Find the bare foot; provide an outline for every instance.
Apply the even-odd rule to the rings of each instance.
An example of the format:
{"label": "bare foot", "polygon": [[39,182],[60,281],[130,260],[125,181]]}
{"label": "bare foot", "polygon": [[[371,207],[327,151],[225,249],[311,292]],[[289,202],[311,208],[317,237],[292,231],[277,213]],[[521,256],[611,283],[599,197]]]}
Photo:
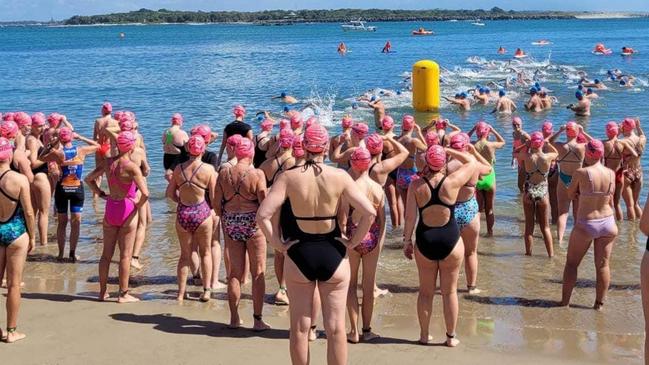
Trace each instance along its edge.
{"label": "bare foot", "polygon": [[447,335],[446,346],[449,347],[455,347],[459,345],[460,341],[454,336],[450,337]]}
{"label": "bare foot", "polygon": [[209,302],[211,298],[211,289],[204,289],[204,291],[199,300],[202,302]]}
{"label": "bare foot", "polygon": [[258,320],[256,319],[254,320],[253,331],[258,332],[267,331],[265,330],[271,329],[271,326],[267,324],[262,320]]}
{"label": "bare foot", "polygon": [[390,293],[389,292],[387,289],[381,289],[376,286],[375,285],[374,292],[374,298],[382,297]]}
{"label": "bare foot", "polygon": [[71,255],[70,257],[69,255],[69,261],[72,263],[76,263],[79,259],[80,261],[80,256],[76,255]]}
{"label": "bare foot", "polygon": [[3,279],[0,285],[1,288],[7,288],[7,284],[5,279]]}
{"label": "bare foot", "polygon": [[604,304],[605,303],[596,301],[593,307],[593,309],[594,309],[598,311],[602,310],[604,305]]}
{"label": "bare foot", "polygon": [[45,243],[41,243],[40,242],[39,247],[46,247],[48,246],[48,242],[43,242]]}
{"label": "bare foot", "polygon": [[131,267],[136,268],[134,269],[140,270],[144,267],[142,265],[139,261],[139,259],[132,258],[130,263]]}
{"label": "bare foot", "polygon": [[347,342],[353,344],[357,344],[359,341],[359,336],[357,332],[351,332],[347,334]]}
{"label": "bare foot", "polygon": [[364,342],[368,342],[381,337],[381,336],[375,333],[370,330],[366,331],[364,329],[362,337],[363,341]]}
{"label": "bare foot", "polygon": [[98,299],[98,300],[103,302],[104,301],[108,300],[110,298],[110,294],[106,293],[100,293]]}
{"label": "bare foot", "polygon": [[128,292],[123,295],[119,296],[117,302],[121,304],[126,303],[131,303],[140,301],[141,300],[131,295]]}
{"label": "bare foot", "polygon": [[468,294],[471,295],[476,295],[481,293],[482,291],[474,286],[470,286],[469,288],[468,286]]}
{"label": "bare foot", "polygon": [[60,263],[64,262],[64,259],[63,255],[59,255],[58,257],[57,255],[56,261]]}
{"label": "bare foot", "polygon": [[182,302],[183,302],[184,299],[190,299],[188,293],[181,293],[179,292],[177,297],[177,301]]}
{"label": "bare foot", "polygon": [[317,335],[316,326],[312,326],[309,331],[309,336],[308,338],[309,342],[312,342],[316,340],[317,339]]}
{"label": "bare foot", "polygon": [[484,237],[488,238],[493,237],[493,232],[487,232],[485,236]]}
{"label": "bare foot", "polygon": [[231,319],[231,321],[229,325],[226,327],[229,329],[238,329],[243,325],[243,321],[240,319]]}
{"label": "bare foot", "polygon": [[217,290],[226,289],[227,287],[227,285],[219,281],[215,282],[217,283],[213,283],[212,288],[213,290]]}
{"label": "bare foot", "polygon": [[25,339],[27,336],[25,334],[14,331],[15,332],[11,332],[7,333],[5,341],[7,343],[12,343]]}
{"label": "bare foot", "polygon": [[285,289],[280,288],[280,290],[276,293],[275,298],[275,305],[289,305],[289,301],[288,296]]}
{"label": "bare foot", "polygon": [[421,336],[419,340],[418,339],[419,344],[424,345],[429,345],[433,338],[431,335],[427,335],[425,336]]}

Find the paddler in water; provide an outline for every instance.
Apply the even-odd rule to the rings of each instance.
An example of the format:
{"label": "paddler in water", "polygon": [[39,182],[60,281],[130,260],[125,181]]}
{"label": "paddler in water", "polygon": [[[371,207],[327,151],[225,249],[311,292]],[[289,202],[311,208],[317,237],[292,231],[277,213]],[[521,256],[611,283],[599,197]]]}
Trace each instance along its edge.
{"label": "paddler in water", "polygon": [[347,52],[347,48],[344,42],[342,42],[338,45],[337,52],[342,56],[344,56]]}
{"label": "paddler in water", "polygon": [[506,53],[506,49],[504,47],[500,46],[497,52],[499,54],[504,54]]}
{"label": "paddler in water", "polygon": [[391,44],[389,40],[388,40],[382,50],[382,53],[390,53],[391,51]]}

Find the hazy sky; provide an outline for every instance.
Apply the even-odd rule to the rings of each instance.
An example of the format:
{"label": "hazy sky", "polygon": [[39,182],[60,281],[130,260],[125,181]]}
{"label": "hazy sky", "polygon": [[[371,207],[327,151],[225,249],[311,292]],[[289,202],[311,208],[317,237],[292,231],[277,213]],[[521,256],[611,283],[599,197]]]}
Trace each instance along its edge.
{"label": "hazy sky", "polygon": [[498,6],[506,10],[579,10],[602,11],[649,11],[649,0],[626,0],[622,1],[600,0],[539,0],[535,1],[523,0],[466,0],[462,1],[450,0],[425,1],[405,0],[369,0],[363,1],[351,0],[240,0],[223,2],[215,0],[115,0],[111,1],[101,0],[0,0],[0,21],[23,20],[48,20],[52,18],[59,20],[75,15],[88,15],[129,11],[144,8],[156,10],[162,8],[173,10],[234,10],[249,11],[269,9],[309,9],[354,8],[414,9],[431,8],[458,9],[488,9],[494,6]]}

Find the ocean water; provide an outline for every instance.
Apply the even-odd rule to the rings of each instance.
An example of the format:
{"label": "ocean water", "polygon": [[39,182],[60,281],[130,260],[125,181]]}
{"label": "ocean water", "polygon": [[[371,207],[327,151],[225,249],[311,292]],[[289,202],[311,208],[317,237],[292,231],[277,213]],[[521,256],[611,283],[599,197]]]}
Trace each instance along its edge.
{"label": "ocean water", "polygon": [[[338,24],[307,24],[287,26],[220,25],[173,25],[77,27],[0,27],[0,111],[64,112],[82,134],[90,135],[102,101],[112,101],[115,110],[132,109],[137,115],[153,167],[150,183],[154,220],[142,255],[146,268],[133,274],[137,293],[148,299],[167,299],[162,288],[173,289],[178,250],[171,204],[165,200],[160,137],[173,112],[183,113],[188,127],[205,121],[218,131],[231,120],[230,108],[238,102],[248,107],[251,124],[254,112],[265,109],[279,115],[283,106],[270,98],[284,91],[302,100],[317,103],[322,122],[336,132],[340,116],[350,111],[356,119],[373,120],[369,109],[350,110],[352,98],[372,89],[405,90],[404,77],[418,59],[433,59],[443,67],[443,93],[448,96],[477,84],[504,79],[506,64],[517,47],[523,48],[531,57],[522,63],[508,65],[527,72],[542,71],[541,81],[561,102],[552,111],[534,114],[521,111],[526,131],[536,130],[546,118],[558,126],[573,118],[564,106],[575,101],[576,71],[586,71],[590,78],[605,78],[606,70],[616,68],[639,78],[634,89],[621,89],[609,81],[610,90],[600,92],[589,119],[580,121],[593,136],[604,137],[604,123],[630,116],[646,120],[649,71],[649,19],[512,21],[487,22],[485,27],[472,26],[470,22],[378,23],[376,33],[344,33]],[[615,363],[638,361],[643,329],[638,284],[638,264],[645,245],[636,225],[624,222],[611,261],[613,276],[608,308],[621,308],[601,316],[588,311],[569,314],[544,301],[559,298],[565,250],[557,246],[557,259],[547,260],[539,237],[533,258],[523,258],[522,214],[507,146],[497,154],[498,183],[496,237],[481,240],[479,285],[488,294],[461,302],[460,334],[480,336],[479,342],[507,351],[524,348],[551,353],[553,346],[541,346],[538,339],[559,341],[571,356]],[[87,200],[79,250],[83,260],[77,265],[53,263],[54,245],[36,252],[27,268],[27,289],[76,292],[96,290],[96,263],[100,250],[103,203]],[[395,243],[401,233],[391,231],[379,267],[379,282],[395,294],[376,310],[377,327],[416,325],[412,316],[417,280],[415,265],[406,261]],[[489,115],[492,107],[478,107],[462,115],[444,103],[441,114],[467,130],[481,118],[492,124],[511,142],[510,120]],[[586,256],[579,275],[584,278],[572,299],[588,307],[594,299],[592,257]],[[388,113],[396,117],[413,112],[407,91],[400,97],[386,98]],[[595,56],[590,52],[599,41],[614,50],[613,56]],[[437,33],[431,37],[413,37],[409,32],[422,26]],[[622,46],[631,46],[640,52],[629,58],[618,55]],[[350,51],[344,58],[336,53],[336,46],[343,40]],[[392,42],[394,54],[379,53],[387,39]],[[511,89],[521,107],[526,89]],[[530,45],[538,39],[549,39],[553,44],[543,47]],[[275,289],[269,260],[269,292]],[[496,51],[502,44],[510,55],[498,55]],[[480,333],[485,322],[497,329]],[[616,343],[615,336],[627,336],[625,344]],[[54,243],[54,225],[50,226],[50,242]],[[417,114],[419,124],[429,116]],[[646,171],[648,159],[642,158]],[[403,320],[404,311],[411,314]]]}

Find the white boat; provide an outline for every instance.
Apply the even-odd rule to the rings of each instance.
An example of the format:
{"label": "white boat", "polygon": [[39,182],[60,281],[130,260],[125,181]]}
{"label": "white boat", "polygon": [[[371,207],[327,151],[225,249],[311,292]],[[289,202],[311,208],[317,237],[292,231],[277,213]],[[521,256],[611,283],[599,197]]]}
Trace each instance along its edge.
{"label": "white boat", "polygon": [[364,22],[362,20],[358,19],[359,20],[353,20],[347,23],[341,25],[342,28],[344,32],[351,31],[373,32],[377,29],[375,26],[366,26]]}
{"label": "white boat", "polygon": [[458,20],[456,19],[453,19],[449,20],[449,22],[458,22]]}
{"label": "white boat", "polygon": [[481,22],[474,22],[470,24],[473,24],[471,25],[480,26],[485,26],[485,24]]}

